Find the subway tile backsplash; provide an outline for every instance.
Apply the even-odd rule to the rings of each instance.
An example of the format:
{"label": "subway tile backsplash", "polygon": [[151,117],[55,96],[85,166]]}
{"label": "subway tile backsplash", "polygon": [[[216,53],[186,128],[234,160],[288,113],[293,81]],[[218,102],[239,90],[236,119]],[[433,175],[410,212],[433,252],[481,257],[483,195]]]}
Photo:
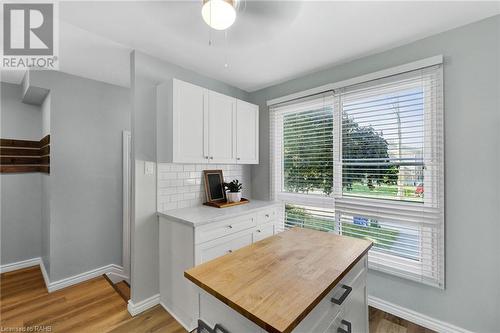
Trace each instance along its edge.
{"label": "subway tile backsplash", "polygon": [[222,164],[218,165],[212,164],[182,164],[160,163],[158,165],[157,207],[159,211],[164,211],[173,209],[191,207],[199,205],[206,201],[203,174],[203,170],[210,170],[219,169],[223,170],[223,174],[226,182],[237,179],[243,184],[242,195],[248,199],[251,195],[251,165],[228,165]]}

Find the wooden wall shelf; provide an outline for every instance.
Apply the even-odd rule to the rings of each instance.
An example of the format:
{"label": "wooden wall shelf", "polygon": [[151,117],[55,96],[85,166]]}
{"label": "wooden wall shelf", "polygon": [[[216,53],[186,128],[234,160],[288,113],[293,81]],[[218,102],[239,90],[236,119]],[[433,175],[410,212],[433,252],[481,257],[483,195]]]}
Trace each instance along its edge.
{"label": "wooden wall shelf", "polygon": [[35,172],[50,173],[50,134],[38,141],[9,139],[0,139],[0,173],[30,173]]}

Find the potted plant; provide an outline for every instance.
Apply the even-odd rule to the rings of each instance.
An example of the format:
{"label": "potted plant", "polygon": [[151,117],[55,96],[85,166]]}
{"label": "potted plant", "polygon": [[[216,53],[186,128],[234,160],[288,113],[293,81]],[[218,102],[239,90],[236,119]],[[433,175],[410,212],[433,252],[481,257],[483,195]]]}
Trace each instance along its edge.
{"label": "potted plant", "polygon": [[228,183],[224,183],[225,186],[227,190],[226,195],[227,201],[230,202],[240,202],[241,200],[241,194],[242,184],[236,179]]}

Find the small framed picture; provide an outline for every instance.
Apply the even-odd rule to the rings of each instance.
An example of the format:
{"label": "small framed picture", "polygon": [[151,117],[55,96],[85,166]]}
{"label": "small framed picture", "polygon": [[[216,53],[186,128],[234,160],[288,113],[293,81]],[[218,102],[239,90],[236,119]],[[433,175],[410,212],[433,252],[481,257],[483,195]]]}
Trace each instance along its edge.
{"label": "small framed picture", "polygon": [[215,202],[226,202],[226,195],[224,185],[224,181],[223,174],[222,170],[204,170],[204,178],[206,197],[208,203]]}

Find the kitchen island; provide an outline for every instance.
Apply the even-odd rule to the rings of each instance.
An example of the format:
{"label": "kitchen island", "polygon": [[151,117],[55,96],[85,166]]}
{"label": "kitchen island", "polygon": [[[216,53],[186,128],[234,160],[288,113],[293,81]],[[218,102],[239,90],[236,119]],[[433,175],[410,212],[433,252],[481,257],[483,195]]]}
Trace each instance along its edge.
{"label": "kitchen island", "polygon": [[199,318],[199,332],[208,332],[217,324],[218,330],[232,333],[269,332],[277,333],[298,332],[350,332],[363,333],[368,332],[368,311],[366,289],[367,253],[372,245],[370,241],[305,229],[295,228],[265,239],[218,258],[185,271],[184,275],[200,289]]}
{"label": "kitchen island", "polygon": [[199,315],[199,305],[200,293],[195,286],[184,277],[184,271],[194,266],[204,263],[281,232],[284,228],[284,206],[282,202],[253,200],[246,204],[222,209],[206,206],[201,206],[158,212],[159,220],[159,261],[160,283],[160,304],[181,323],[188,332],[196,328]]}

